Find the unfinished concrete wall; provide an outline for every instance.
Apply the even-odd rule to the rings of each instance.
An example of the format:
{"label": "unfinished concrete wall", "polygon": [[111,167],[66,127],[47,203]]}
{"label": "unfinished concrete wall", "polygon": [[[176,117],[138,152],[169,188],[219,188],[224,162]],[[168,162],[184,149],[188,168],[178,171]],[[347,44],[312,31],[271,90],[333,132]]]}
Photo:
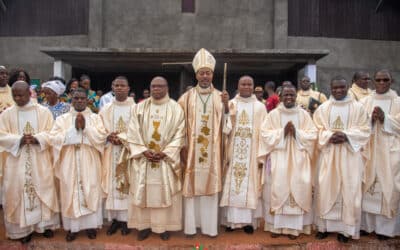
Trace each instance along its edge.
{"label": "unfinished concrete wall", "polygon": [[201,47],[215,49],[232,48],[236,49],[253,48],[271,48],[273,43],[272,31],[273,27],[273,0],[254,0],[250,1],[232,0],[206,0],[196,1],[196,13],[181,13],[181,0],[166,1],[162,0],[146,1],[114,0],[112,1],[105,1],[103,10],[104,16],[104,47],[115,48],[159,48],[166,49],[170,48],[177,49],[197,49]]}
{"label": "unfinished concrete wall", "polygon": [[[369,72],[372,76],[375,71],[384,68],[391,70],[395,79],[400,79],[400,42],[390,41],[359,40],[357,39],[342,39],[315,37],[288,37],[288,47],[296,49],[326,49],[330,50],[330,54],[317,62],[317,76],[320,87],[324,92],[329,92],[329,80],[336,75],[342,75],[350,81],[355,71],[362,70]],[[393,88],[400,90],[399,84],[394,84]]]}
{"label": "unfinished concrete wall", "polygon": [[54,60],[50,57],[40,52],[40,47],[45,46],[58,46],[85,47],[87,44],[87,36],[83,35],[79,35],[75,36],[62,36],[40,37],[0,37],[0,65],[4,65],[9,68],[21,67],[27,70],[32,79],[36,79],[47,80],[53,73],[53,64]]}

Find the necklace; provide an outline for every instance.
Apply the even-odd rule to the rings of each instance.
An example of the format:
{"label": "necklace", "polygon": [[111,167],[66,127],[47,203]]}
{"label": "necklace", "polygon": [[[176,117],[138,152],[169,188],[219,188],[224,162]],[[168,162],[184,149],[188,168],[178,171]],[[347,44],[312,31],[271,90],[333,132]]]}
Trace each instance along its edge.
{"label": "necklace", "polygon": [[209,99],[211,95],[211,93],[207,95],[206,100],[204,101],[199,93],[198,94],[198,95],[203,105],[203,113],[206,113],[207,104]]}

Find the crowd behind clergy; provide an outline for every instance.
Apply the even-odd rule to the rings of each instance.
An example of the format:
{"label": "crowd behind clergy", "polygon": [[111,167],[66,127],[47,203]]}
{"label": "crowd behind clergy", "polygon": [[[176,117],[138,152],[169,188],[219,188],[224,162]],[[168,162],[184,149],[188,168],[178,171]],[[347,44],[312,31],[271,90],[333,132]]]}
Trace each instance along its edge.
{"label": "crowd behind clergy", "polygon": [[90,76],[84,75],[67,83],[61,77],[53,77],[41,84],[40,90],[26,84],[30,82],[29,74],[21,69],[10,72],[0,65],[0,144],[2,176],[2,202],[7,237],[28,243],[35,231],[49,238],[61,226],[67,231],[66,240],[72,242],[83,229],[91,240],[96,238],[97,229],[102,228],[104,218],[111,222],[106,235],[111,235],[120,230],[123,235],[128,235],[132,229],[138,229],[137,240],[145,240],[153,231],[166,241],[170,238],[169,232],[183,230],[187,237],[194,237],[198,231],[213,238],[217,236],[222,224],[226,232],[242,230],[250,235],[260,225],[274,237],[285,235],[292,239],[315,232],[318,239],[326,238],[329,233],[337,233],[338,242],[346,242],[374,232],[379,240],[400,236],[400,99],[395,91],[391,89],[394,80],[389,70],[379,70],[372,76],[365,72],[356,72],[350,82],[342,76],[334,77],[329,84],[331,92],[329,98],[317,91],[306,75],[298,81],[298,89],[288,80],[278,87],[270,80],[263,87],[255,86],[253,78],[244,74],[238,81],[237,95],[232,99],[225,90],[220,92],[211,85],[216,61],[209,52],[203,49],[194,56],[193,64],[198,85],[188,89],[176,102],[168,97],[168,81],[162,77],[155,77],[137,104],[127,78],[119,75],[112,83],[112,90],[103,96],[90,89]]}

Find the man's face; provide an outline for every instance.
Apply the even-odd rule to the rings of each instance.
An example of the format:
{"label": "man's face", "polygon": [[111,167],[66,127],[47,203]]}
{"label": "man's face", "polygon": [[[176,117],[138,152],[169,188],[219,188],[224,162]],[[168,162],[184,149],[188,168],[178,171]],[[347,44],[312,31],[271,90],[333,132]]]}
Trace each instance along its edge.
{"label": "man's face", "polygon": [[202,88],[206,88],[210,87],[211,84],[213,79],[213,72],[211,69],[207,68],[202,68],[198,70],[196,74],[196,78],[200,87]]}
{"label": "man's face", "polygon": [[115,95],[116,100],[120,101],[124,101],[128,97],[130,89],[130,88],[127,81],[123,79],[117,79],[113,81],[112,85],[112,89]]}
{"label": "man's face", "polygon": [[29,88],[26,88],[21,87],[17,88],[13,88],[12,91],[12,95],[13,99],[17,105],[21,107],[27,105],[30,100],[30,93]]}
{"label": "man's face", "polygon": [[254,86],[253,79],[252,79],[249,77],[243,77],[239,80],[238,87],[239,95],[242,97],[246,98],[251,96],[252,95]]}
{"label": "man's face", "polygon": [[258,100],[262,100],[263,98],[263,91],[261,91],[257,90],[259,91],[254,91],[254,93],[256,97]]}
{"label": "man's face", "polygon": [[146,90],[143,91],[143,98],[148,98],[150,95],[150,91],[146,89]]}
{"label": "man's face", "polygon": [[75,110],[78,112],[84,111],[86,109],[88,101],[86,94],[81,92],[75,91],[73,94],[72,100],[72,104]]}
{"label": "man's face", "polygon": [[308,77],[303,77],[300,82],[300,86],[302,90],[309,90],[311,85],[310,80]]}
{"label": "man's face", "polygon": [[81,81],[81,87],[87,90],[91,89],[90,88],[90,80],[89,79],[85,79]]}
{"label": "man's face", "polygon": [[355,82],[357,86],[358,86],[364,89],[367,89],[370,81],[370,77],[368,73],[364,73],[362,74],[361,74],[360,78]]}
{"label": "man's face", "polygon": [[281,95],[282,101],[285,107],[287,108],[291,108],[295,106],[297,94],[295,89],[293,88],[284,87],[282,92]]}
{"label": "man's face", "polygon": [[389,91],[392,81],[391,76],[386,72],[379,72],[375,75],[375,79],[374,80],[376,93],[381,94],[383,94]]}
{"label": "man's face", "polygon": [[348,88],[346,80],[335,80],[331,82],[331,93],[335,100],[343,100],[347,95]]}
{"label": "man's face", "polygon": [[150,92],[152,97],[157,100],[160,99],[161,99],[167,95],[168,91],[168,86],[166,81],[161,78],[155,78],[157,79],[153,79],[150,85]]}
{"label": "man's face", "polygon": [[8,83],[9,78],[8,73],[9,72],[5,69],[0,69],[0,87],[5,87]]}

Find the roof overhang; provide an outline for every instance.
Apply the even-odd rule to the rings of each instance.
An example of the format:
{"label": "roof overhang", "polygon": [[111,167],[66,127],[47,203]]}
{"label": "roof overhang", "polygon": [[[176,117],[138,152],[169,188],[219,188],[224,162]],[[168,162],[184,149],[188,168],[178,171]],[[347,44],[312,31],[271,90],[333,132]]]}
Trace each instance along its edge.
{"label": "roof overhang", "polygon": [[[73,67],[84,69],[93,72],[175,72],[181,70],[182,66],[192,71],[191,62],[196,52],[195,50],[155,49],[138,48],[130,49],[96,48],[70,47],[44,47],[40,50],[56,60],[60,60],[69,64]],[[329,54],[329,50],[313,49],[263,49],[259,50],[245,49],[223,49],[219,50],[210,50],[216,59],[217,63],[215,71],[221,72],[223,67],[223,63],[228,63],[228,69],[230,73],[250,73],[254,74],[259,73],[277,74],[292,70],[297,70],[310,63],[314,63],[325,56]]]}

